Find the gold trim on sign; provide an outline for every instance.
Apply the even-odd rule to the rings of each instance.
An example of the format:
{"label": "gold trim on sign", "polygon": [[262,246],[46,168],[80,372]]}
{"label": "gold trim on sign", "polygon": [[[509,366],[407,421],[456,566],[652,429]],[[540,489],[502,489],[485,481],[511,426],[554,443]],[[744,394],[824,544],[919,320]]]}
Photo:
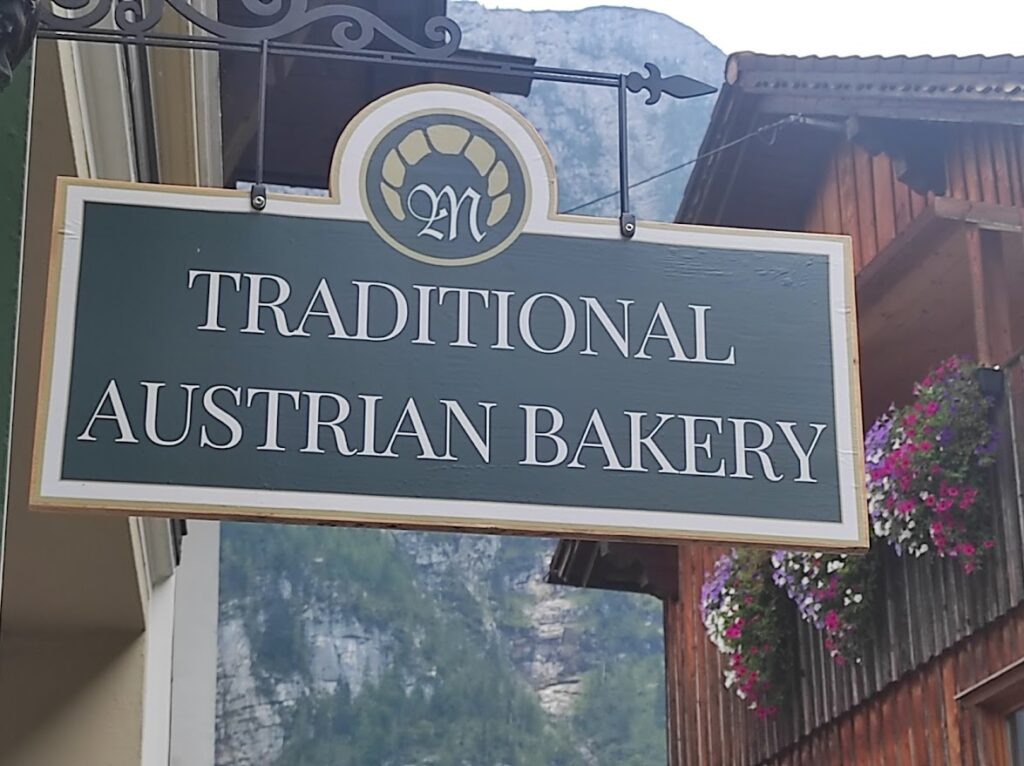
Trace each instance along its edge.
{"label": "gold trim on sign", "polygon": [[[830,550],[864,550],[868,544],[868,520],[864,480],[863,418],[861,406],[854,272],[851,241],[847,236],[642,222],[637,231],[652,230],[683,234],[729,234],[750,238],[771,238],[841,244],[844,267],[846,318],[845,333],[852,417],[851,432],[856,489],[855,504],[857,539],[824,539],[778,535],[750,535],[740,532],[720,533],[641,527],[594,526],[581,524],[539,524],[484,518],[426,517],[346,511],[314,511],[291,508],[245,508],[202,504],[108,501],[79,498],[57,498],[42,495],[44,438],[50,414],[56,327],[65,236],[81,236],[81,232],[65,232],[69,191],[72,187],[118,189],[144,193],[177,194],[195,198],[228,197],[249,203],[247,191],[71,178],[57,178],[56,194],[46,292],[42,350],[30,487],[30,505],[39,510],[74,512],[88,511],[196,518],[235,519],[390,527],[533,535],[537,536],[568,535],[586,538],[675,543],[684,540]],[[489,102],[515,120],[534,141],[547,171],[550,198],[546,220],[593,229],[597,239],[607,240],[612,226],[617,233],[617,219],[557,214],[557,186],[552,159],[536,129],[508,104],[463,87],[426,85],[396,92],[371,105],[351,121],[337,142],[331,164],[330,197],[322,198],[274,193],[269,197],[306,205],[341,204],[339,178],[343,151],[360,125],[380,106],[418,92],[455,91]],[[523,231],[532,207],[532,177],[517,143],[487,120],[455,110],[424,110],[424,113],[459,113],[485,124],[503,138],[521,163],[528,194],[518,235]],[[546,236],[588,237],[586,233],[545,232]],[[741,524],[746,517],[722,516],[723,522]],[[840,526],[850,521],[840,502]],[[833,259],[835,254],[820,252],[801,254]],[[681,515],[693,515],[699,512],[680,510]]]}
{"label": "gold trim on sign", "polygon": [[[428,517],[397,514],[369,514],[359,511],[338,510],[322,511],[282,507],[265,508],[167,502],[99,501],[89,498],[57,498],[41,497],[33,504],[36,511],[74,514],[83,510],[103,514],[123,514],[208,520],[246,520],[379,528],[406,528],[424,530],[501,534],[512,533],[525,536],[546,537],[565,535],[590,539],[674,544],[685,541],[717,542],[769,547],[788,547],[815,550],[857,551],[862,549],[855,540],[828,539],[778,535],[736,534],[668,529],[657,527],[597,526],[581,524],[539,524],[482,517],[478,518]],[[747,517],[722,515],[723,519],[742,521]],[[679,511],[681,516],[693,512]]]}

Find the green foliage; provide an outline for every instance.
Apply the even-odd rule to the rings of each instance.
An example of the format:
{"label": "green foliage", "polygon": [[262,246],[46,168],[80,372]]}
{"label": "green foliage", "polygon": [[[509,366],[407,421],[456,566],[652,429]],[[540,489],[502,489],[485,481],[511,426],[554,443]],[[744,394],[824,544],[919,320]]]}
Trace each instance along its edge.
{"label": "green foliage", "polygon": [[522,688],[508,672],[495,672],[499,657],[482,653],[440,670],[432,680],[409,683],[394,667],[352,701],[347,688],[340,688],[333,696],[305,699],[295,714],[288,743],[274,766],[336,766],[340,764],[379,764],[383,766],[418,763],[482,766],[532,766],[539,763],[555,766],[583,766],[580,756],[566,737],[549,725],[527,689]]}
{"label": "green foliage", "polygon": [[665,688],[663,661],[661,656],[646,656],[605,665],[588,673],[583,682],[583,692],[574,712],[574,726],[588,744],[588,749],[595,755],[598,766],[649,766],[666,763],[665,724]]}
{"label": "green foliage", "polygon": [[554,720],[541,709],[538,697],[509,657],[511,640],[530,641],[527,592],[513,588],[545,564],[551,541],[503,539],[482,582],[467,583],[455,571],[431,570],[430,586],[394,532],[227,523],[222,534],[222,608],[243,619],[256,657],[254,670],[261,690],[266,695],[276,681],[309,678],[310,642],[303,632],[303,612],[316,603],[386,635],[386,668],[380,677],[367,679],[356,694],[342,683],[332,695],[310,691],[285,713],[286,746],[273,766],[408,766],[588,766],[634,766],[665,763],[661,608],[655,599],[621,594],[567,590],[580,612],[571,640],[585,673],[578,705],[567,720]]}
{"label": "green foliage", "polygon": [[596,590],[573,589],[569,591],[574,600],[582,607],[581,626],[599,638],[602,648],[602,655],[608,657],[653,655],[661,658],[663,650],[662,613],[661,603],[653,597]]}
{"label": "green foliage", "polygon": [[408,560],[397,546],[392,535],[374,530],[356,529],[340,530],[299,526],[268,526],[248,524],[228,524],[224,528],[221,558],[221,582],[225,601],[266,589],[271,582],[287,582],[294,590],[292,597],[301,603],[317,598],[344,604],[345,615],[366,625],[377,627],[391,625],[396,621],[413,622],[429,613],[429,607],[413,586],[415,574]]}

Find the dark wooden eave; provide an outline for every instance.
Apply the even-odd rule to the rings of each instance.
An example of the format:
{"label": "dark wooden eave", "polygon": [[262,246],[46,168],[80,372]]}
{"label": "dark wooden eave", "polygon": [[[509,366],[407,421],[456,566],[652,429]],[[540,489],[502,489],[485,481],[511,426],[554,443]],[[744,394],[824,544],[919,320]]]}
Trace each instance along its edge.
{"label": "dark wooden eave", "polygon": [[760,98],[762,111],[782,114],[797,113],[845,117],[851,116],[954,122],[977,122],[1024,125],[1024,57],[1005,56],[937,57],[928,56],[906,57],[817,57],[773,56],[744,52],[730,56],[726,66],[726,81],[748,95]]}
{"label": "dark wooden eave", "polygon": [[767,124],[798,115],[803,119],[703,158],[695,165],[677,215],[678,222],[772,229],[802,229],[806,212],[838,142],[850,139],[872,153],[889,153],[904,182],[920,191],[943,193],[941,150],[948,126],[959,123],[1024,124],[1024,57],[798,57],[737,53],[727,60],[725,79],[699,154],[705,155]]}
{"label": "dark wooden eave", "polygon": [[[337,138],[352,118],[367,105],[389,92],[424,83],[446,83],[488,92],[528,96],[533,82],[528,77],[461,72],[451,69],[393,66],[316,58],[295,58],[272,56],[268,76],[265,171],[268,182],[302,187],[325,188]],[[220,55],[223,149],[226,185],[255,179],[257,162],[256,149],[258,58],[248,53],[225,52]],[[429,18],[446,15],[447,0],[418,0],[414,2],[395,2],[391,0],[351,0],[350,4],[372,12],[402,34],[419,43],[428,45],[423,33]],[[289,42],[330,46],[335,22],[329,17],[290,36]],[[534,58],[459,49],[455,60],[533,66]],[[253,23],[252,14],[240,2],[220,3],[222,21],[242,26]],[[386,50],[387,41],[379,38],[374,45]]]}
{"label": "dark wooden eave", "polygon": [[551,560],[546,581],[551,584],[648,594],[663,600],[674,600],[678,598],[678,584],[676,574],[677,546],[662,544],[562,539],[559,543]]}

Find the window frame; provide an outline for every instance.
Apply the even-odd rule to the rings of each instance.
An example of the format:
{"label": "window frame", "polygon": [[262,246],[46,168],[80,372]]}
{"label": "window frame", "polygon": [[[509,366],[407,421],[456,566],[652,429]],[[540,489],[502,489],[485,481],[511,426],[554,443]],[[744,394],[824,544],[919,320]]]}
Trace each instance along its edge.
{"label": "window frame", "polygon": [[1017,766],[1011,762],[1010,717],[1024,708],[1024,656],[975,684],[957,693],[954,699],[965,708],[965,712],[977,714],[974,720],[981,739],[988,744],[995,759],[994,766]]}

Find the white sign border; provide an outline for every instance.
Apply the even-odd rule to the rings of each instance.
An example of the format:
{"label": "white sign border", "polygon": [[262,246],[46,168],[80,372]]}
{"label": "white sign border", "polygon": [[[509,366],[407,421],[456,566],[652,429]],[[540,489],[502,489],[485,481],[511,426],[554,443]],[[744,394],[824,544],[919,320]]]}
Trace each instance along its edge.
{"label": "white sign border", "polygon": [[[634,242],[713,249],[809,254],[828,258],[840,522],[802,521],[746,516],[404,497],[67,480],[61,478],[71,367],[84,208],[88,202],[259,215],[251,210],[247,192],[60,178],[55,212],[30,505],[51,510],[82,509],[203,518],[250,518],[297,521],[627,539],[678,540],[687,539],[830,549],[864,549],[868,543],[852,255],[849,237],[755,231],[639,222]],[[617,220],[555,214],[557,196],[551,157],[530,124],[506,104],[477,92],[450,86],[417,86],[384,98],[355,119],[340,139],[333,163],[331,196],[325,199],[271,194],[270,213],[304,218],[366,221],[364,202],[358,191],[362,154],[380,131],[402,114],[432,110],[466,113],[490,123],[522,152],[532,189],[524,233],[621,241]]]}

